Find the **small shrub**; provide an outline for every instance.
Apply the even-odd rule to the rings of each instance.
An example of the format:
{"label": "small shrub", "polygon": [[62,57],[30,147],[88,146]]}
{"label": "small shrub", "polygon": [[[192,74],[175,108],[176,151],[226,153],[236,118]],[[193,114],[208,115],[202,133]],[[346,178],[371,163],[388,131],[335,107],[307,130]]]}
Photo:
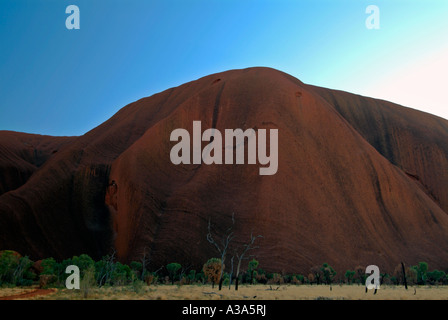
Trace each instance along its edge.
{"label": "small shrub", "polygon": [[8,250],[7,250],[0,252],[0,285],[7,284],[15,284],[14,279],[14,272],[17,267],[18,266],[20,257],[16,252]]}
{"label": "small shrub", "polygon": [[132,288],[135,293],[140,294],[144,289],[145,283],[135,276],[133,276],[132,282],[131,284]]}
{"label": "small shrub", "polygon": [[171,263],[166,266],[166,267],[168,271],[169,275],[169,276],[171,279],[171,283],[174,284],[175,279],[178,272],[181,268],[182,267],[180,264],[176,263]]}
{"label": "small shrub", "polygon": [[219,282],[220,278],[221,268],[221,259],[217,258],[211,258],[204,264],[203,269],[204,275],[208,282],[212,282],[212,287],[214,287],[214,284]]}
{"label": "small shrub", "polygon": [[156,280],[155,275],[151,273],[150,273],[145,276],[145,282],[149,287],[153,282],[157,282],[154,280]]}
{"label": "small shrub", "polygon": [[187,276],[187,282],[190,284],[194,283],[196,279],[196,270],[190,270],[189,274]]}
{"label": "small shrub", "polygon": [[19,263],[14,271],[14,283],[19,286],[27,286],[32,285],[33,281],[36,277],[35,273],[31,271],[31,266],[32,268],[33,262],[26,256],[19,259]]}
{"label": "small shrub", "polygon": [[90,294],[92,288],[96,286],[95,275],[95,270],[93,266],[91,266],[84,270],[84,274],[80,282],[80,288],[84,299],[87,299],[89,294]]}
{"label": "small shrub", "polygon": [[127,284],[131,277],[132,272],[129,266],[121,264],[120,262],[116,262],[112,271],[111,276],[111,284],[121,286],[119,285],[123,285]]}
{"label": "small shrub", "polygon": [[333,281],[336,275],[336,272],[328,263],[324,263],[321,268],[322,277],[324,282],[327,284],[331,284]]}
{"label": "small shrub", "polygon": [[57,263],[55,259],[53,258],[46,258],[48,259],[43,259],[40,265],[42,269],[41,275],[56,275],[57,271]]}
{"label": "small shrub", "polygon": [[355,274],[356,272],[351,270],[347,270],[345,273],[345,277],[348,284],[352,284],[353,282],[353,278],[354,280]]}
{"label": "small shrub", "polygon": [[141,278],[143,270],[142,271],[143,267],[142,263],[134,261],[132,261],[129,265],[132,271],[135,275],[136,277]]}
{"label": "small shrub", "polygon": [[304,276],[299,274],[297,275],[293,275],[291,279],[291,283],[297,285],[303,284],[304,282]]}
{"label": "small shrub", "polygon": [[441,283],[444,281],[442,280],[446,275],[444,271],[434,270],[433,271],[427,272],[427,277],[428,281],[432,284],[436,284]]}
{"label": "small shrub", "polygon": [[272,278],[268,278],[267,284],[275,284],[279,285],[284,283],[284,280],[281,274],[275,273],[273,273],[271,277]]}
{"label": "small shrub", "polygon": [[266,274],[262,273],[264,274],[258,274],[256,275],[256,279],[257,283],[264,284],[266,284],[268,280],[266,276]]}
{"label": "small shrub", "polygon": [[56,283],[57,278],[55,275],[45,274],[41,274],[39,277],[39,288],[46,288]]}

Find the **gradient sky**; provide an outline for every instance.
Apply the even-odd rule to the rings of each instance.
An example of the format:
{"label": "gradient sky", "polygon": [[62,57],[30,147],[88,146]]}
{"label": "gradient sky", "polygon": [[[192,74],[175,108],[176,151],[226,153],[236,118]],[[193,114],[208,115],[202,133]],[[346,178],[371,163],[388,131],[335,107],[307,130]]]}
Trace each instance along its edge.
{"label": "gradient sky", "polygon": [[[52,135],[81,135],[105,121],[125,105],[139,99],[209,74],[232,69],[260,66],[272,67],[288,73],[309,84],[342,90],[387,100],[435,114],[448,120],[448,0],[442,0],[289,0],[93,0],[0,0],[0,129]],[[80,30],[69,30],[64,26],[67,15],[64,10],[71,3],[80,8]],[[380,8],[380,30],[369,30],[365,27],[366,7],[372,4]]]}

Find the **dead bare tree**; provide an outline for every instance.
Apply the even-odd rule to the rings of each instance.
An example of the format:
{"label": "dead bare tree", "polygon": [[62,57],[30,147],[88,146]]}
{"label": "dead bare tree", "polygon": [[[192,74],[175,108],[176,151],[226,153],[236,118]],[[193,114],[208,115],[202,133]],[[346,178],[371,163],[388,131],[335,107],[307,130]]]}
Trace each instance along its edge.
{"label": "dead bare tree", "polygon": [[184,276],[186,276],[188,271],[191,269],[192,265],[190,263],[189,265],[185,267],[183,265],[181,268],[179,276],[179,280],[181,281],[182,284],[182,278],[183,280]]}
{"label": "dead bare tree", "polygon": [[234,260],[235,256],[232,256],[231,261],[231,270],[229,276],[229,290],[230,290],[232,283],[233,276],[234,264]]}
{"label": "dead bare tree", "polygon": [[233,229],[235,222],[234,217],[234,213],[232,213],[232,224],[226,231],[219,244],[215,239],[212,234],[211,227],[211,222],[209,218],[208,229],[207,238],[208,242],[215,246],[216,249],[220,255],[221,259],[221,268],[219,284],[219,290],[223,289],[222,288],[224,268],[225,259],[231,242],[234,237]]}
{"label": "dead bare tree", "polygon": [[262,235],[254,236],[253,237],[253,233],[251,233],[249,242],[243,245],[239,248],[235,250],[235,255],[237,258],[238,262],[236,271],[235,282],[235,290],[239,290],[238,289],[239,274],[242,261],[249,258],[250,257],[245,255],[249,252],[248,251],[258,248],[258,246],[254,246],[254,244],[257,238],[262,238]]}
{"label": "dead bare tree", "polygon": [[406,273],[405,267],[403,262],[401,262],[403,276],[404,286],[405,284],[405,289],[408,290],[407,282]]}
{"label": "dead bare tree", "polygon": [[114,248],[111,249],[111,254],[103,258],[104,264],[103,269],[99,272],[98,279],[96,279],[99,284],[99,288],[100,287],[105,284],[109,283],[110,280],[112,276],[112,274],[115,268],[115,256],[116,252]]}

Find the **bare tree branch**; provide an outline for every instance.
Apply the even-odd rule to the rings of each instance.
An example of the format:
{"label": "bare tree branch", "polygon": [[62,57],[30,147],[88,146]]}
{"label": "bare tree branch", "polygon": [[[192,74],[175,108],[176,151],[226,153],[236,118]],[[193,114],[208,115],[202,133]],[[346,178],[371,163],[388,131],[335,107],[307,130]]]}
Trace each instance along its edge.
{"label": "bare tree branch", "polygon": [[262,238],[262,236],[261,235],[255,236],[254,237],[252,232],[251,231],[250,240],[250,241],[242,246],[242,250],[239,254],[238,251],[240,248],[235,249],[235,254],[238,260],[238,261],[235,279],[236,278],[235,286],[235,290],[238,290],[238,279],[242,260],[246,259],[250,256],[246,256],[247,252],[254,249],[258,248],[258,246],[254,246],[254,244],[257,238]]}
{"label": "bare tree branch", "polygon": [[232,231],[235,223],[234,214],[233,212],[232,215],[232,224],[226,231],[227,235],[222,238],[220,242],[221,246],[217,243],[213,237],[211,229],[211,222],[209,218],[208,229],[207,238],[208,242],[215,246],[216,250],[217,250],[221,257],[221,270],[219,286],[219,290],[221,290],[224,270],[224,264],[227,252],[229,248],[229,246],[231,242],[234,237],[234,232]]}

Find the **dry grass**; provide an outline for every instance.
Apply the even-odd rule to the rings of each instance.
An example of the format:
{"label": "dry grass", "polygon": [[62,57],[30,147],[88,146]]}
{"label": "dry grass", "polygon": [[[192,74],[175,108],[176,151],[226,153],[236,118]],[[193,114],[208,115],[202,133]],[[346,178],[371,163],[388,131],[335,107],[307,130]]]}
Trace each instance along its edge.
{"label": "dry grass", "polygon": [[0,297],[3,297],[16,295],[25,293],[30,292],[35,290],[35,288],[31,287],[16,287],[12,288],[0,288]]}
{"label": "dry grass", "polygon": [[[329,286],[323,285],[316,286],[304,285],[290,285],[272,286],[266,285],[240,286],[239,290],[224,288],[220,291],[210,286],[185,285],[181,286],[171,285],[160,285],[156,286],[145,286],[136,292],[132,287],[93,288],[86,299],[116,300],[222,300],[310,300],[322,299],[339,300],[448,300],[448,286],[430,286],[410,287],[407,291],[401,286],[390,286],[382,285],[375,296],[371,289],[365,294],[365,287],[356,285],[333,285],[331,291]],[[34,299],[66,300],[83,299],[82,293],[78,290],[59,289],[56,293],[46,296],[39,296]],[[11,289],[0,289],[0,296],[21,293],[23,289],[17,289],[12,293]]]}

